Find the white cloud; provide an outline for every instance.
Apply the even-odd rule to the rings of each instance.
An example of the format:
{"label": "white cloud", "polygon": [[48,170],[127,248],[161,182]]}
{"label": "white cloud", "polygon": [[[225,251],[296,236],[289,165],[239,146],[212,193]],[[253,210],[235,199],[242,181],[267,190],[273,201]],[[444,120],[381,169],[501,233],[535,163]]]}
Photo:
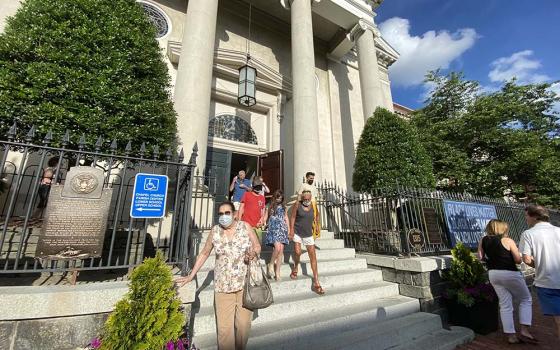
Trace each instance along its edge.
{"label": "white cloud", "polygon": [[532,50],[526,50],[517,52],[508,57],[502,57],[495,60],[491,63],[492,70],[487,74],[492,82],[504,82],[510,80],[515,77],[519,83],[523,84],[532,83],[539,83],[549,81],[551,78],[544,74],[538,73],[538,71],[542,66],[539,60],[536,59]]}
{"label": "white cloud", "polygon": [[390,78],[395,85],[410,86],[422,84],[425,75],[428,71],[440,68],[445,69],[449,67],[450,63],[458,58],[467,50],[473,46],[478,36],[475,30],[471,28],[461,29],[453,33],[446,31],[429,31],[419,36],[411,36],[410,31],[410,23],[408,19],[393,17],[381,23],[379,28],[383,36],[401,55],[398,61],[390,67]]}

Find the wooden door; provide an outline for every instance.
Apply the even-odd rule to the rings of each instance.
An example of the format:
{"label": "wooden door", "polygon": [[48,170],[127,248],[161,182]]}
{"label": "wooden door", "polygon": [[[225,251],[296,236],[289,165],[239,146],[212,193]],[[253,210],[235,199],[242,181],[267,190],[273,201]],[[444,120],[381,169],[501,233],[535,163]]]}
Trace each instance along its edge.
{"label": "wooden door", "polygon": [[283,161],[283,150],[279,150],[277,151],[271,152],[260,155],[258,159],[258,163],[257,174],[263,177],[264,182],[266,183],[269,188],[271,192],[266,197],[271,197],[275,191],[279,189],[284,190]]}

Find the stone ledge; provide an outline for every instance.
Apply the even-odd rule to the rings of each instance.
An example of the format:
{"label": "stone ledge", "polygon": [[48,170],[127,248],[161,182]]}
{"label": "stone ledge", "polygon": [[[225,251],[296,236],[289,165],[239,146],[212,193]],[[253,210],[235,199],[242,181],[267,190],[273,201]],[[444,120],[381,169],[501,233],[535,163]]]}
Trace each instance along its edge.
{"label": "stone ledge", "polygon": [[450,267],[451,261],[451,255],[438,256],[422,257],[400,258],[392,256],[373,254],[357,254],[356,257],[366,259],[368,265],[372,265],[391,268],[398,270],[418,272],[427,272],[446,269]]}
{"label": "stone ledge", "polygon": [[[118,281],[114,282],[103,282],[70,286],[65,285],[55,286],[0,287],[0,321],[49,318],[106,313],[112,311],[117,301],[121,299],[128,290],[127,281]],[[196,287],[193,282],[179,290],[179,296],[185,304],[194,302]]]}

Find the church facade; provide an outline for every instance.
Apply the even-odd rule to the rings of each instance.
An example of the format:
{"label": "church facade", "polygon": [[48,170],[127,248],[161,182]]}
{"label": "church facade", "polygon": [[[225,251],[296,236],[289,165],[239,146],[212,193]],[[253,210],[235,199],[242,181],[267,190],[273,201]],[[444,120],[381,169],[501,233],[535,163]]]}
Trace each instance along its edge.
{"label": "church facade", "polygon": [[[316,173],[317,181],[328,180],[350,189],[356,146],[365,122],[378,106],[393,110],[388,67],[398,59],[398,54],[381,36],[374,22],[376,8],[381,1],[352,0],[138,0],[158,30],[157,37],[172,80],[174,105],[178,115],[178,135],[183,148],[190,150],[196,141],[198,148],[198,166],[214,179],[218,187],[217,192],[226,195],[232,177],[240,170],[246,170],[249,176],[261,174],[272,189],[281,188],[292,194],[308,170]],[[247,64],[256,69],[256,104],[248,107],[238,103],[239,68]],[[9,1],[3,14],[14,14],[16,1]]]}

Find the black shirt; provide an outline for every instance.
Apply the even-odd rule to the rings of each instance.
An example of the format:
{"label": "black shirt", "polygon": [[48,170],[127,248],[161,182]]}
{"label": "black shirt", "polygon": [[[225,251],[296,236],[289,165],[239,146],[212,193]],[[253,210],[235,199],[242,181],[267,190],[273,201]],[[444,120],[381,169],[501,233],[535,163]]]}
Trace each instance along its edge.
{"label": "black shirt", "polygon": [[518,271],[517,267],[513,258],[513,254],[504,247],[501,242],[502,236],[485,236],[482,240],[482,246],[484,253],[486,257],[487,265],[488,270],[501,270]]}

